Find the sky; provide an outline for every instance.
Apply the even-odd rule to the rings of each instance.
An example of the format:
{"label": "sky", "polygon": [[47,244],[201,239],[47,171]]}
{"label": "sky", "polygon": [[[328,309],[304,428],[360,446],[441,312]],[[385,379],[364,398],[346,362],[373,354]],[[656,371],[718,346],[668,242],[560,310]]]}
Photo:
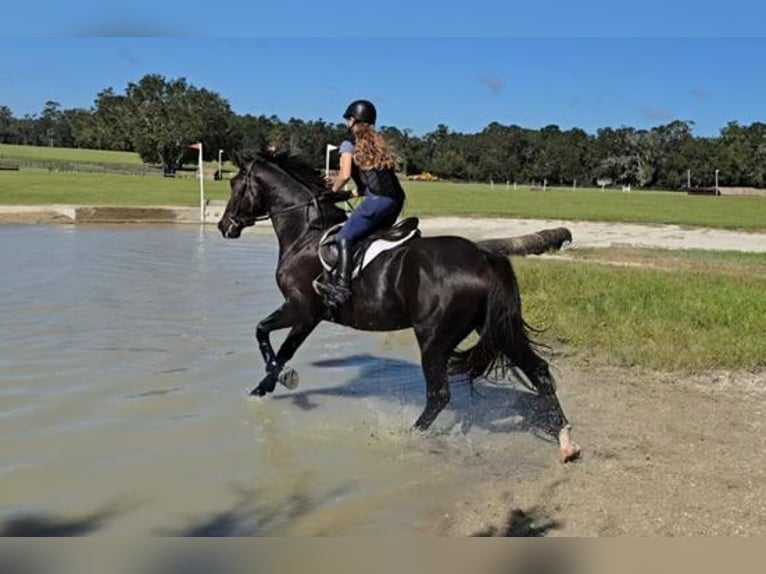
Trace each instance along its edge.
{"label": "sky", "polygon": [[695,136],[714,136],[731,120],[744,125],[764,120],[766,96],[766,8],[752,1],[732,0],[721,6],[695,6],[692,2],[647,0],[639,4],[596,0],[575,3],[558,0],[538,0],[533,7],[515,7],[511,1],[482,0],[421,4],[396,0],[362,6],[290,1],[204,4],[135,1],[127,8],[104,8],[104,4],[16,3],[3,9],[8,23],[0,36],[0,104],[10,107],[16,117],[40,113],[47,100],[58,101],[63,108],[91,107],[99,91],[111,86],[119,94],[147,73],[158,73],[169,79],[182,77],[195,86],[212,90],[228,100],[235,113],[339,122],[346,105],[355,98],[370,98],[378,107],[379,123],[423,134],[443,124],[460,133],[479,132],[491,122],[537,129],[553,123],[563,129],[578,127],[594,134],[601,127],[646,129],[675,120],[693,121]]}

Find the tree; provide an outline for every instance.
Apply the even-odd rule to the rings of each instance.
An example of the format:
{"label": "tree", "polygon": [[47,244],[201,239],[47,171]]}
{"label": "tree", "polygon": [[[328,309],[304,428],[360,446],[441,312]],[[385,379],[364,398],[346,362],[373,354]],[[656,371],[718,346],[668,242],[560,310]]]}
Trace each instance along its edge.
{"label": "tree", "polygon": [[586,132],[579,128],[574,128],[561,134],[554,152],[559,164],[560,183],[586,182],[592,179],[593,165],[593,139]]}
{"label": "tree", "polygon": [[217,154],[217,149],[230,141],[233,115],[227,101],[213,92],[192,86],[183,78],[168,80],[157,74],[145,75],[138,83],[128,83],[124,99],[119,101],[118,113],[125,125],[131,144],[145,162],[158,163],[172,170],[181,166],[185,158],[193,155],[189,153],[188,145],[197,141],[205,141],[206,159],[213,159]]}
{"label": "tree", "polygon": [[717,163],[723,177],[728,185],[753,186],[766,187],[766,124],[756,122],[748,126],[742,126],[735,122],[730,122],[721,131],[721,145],[719,158]]}
{"label": "tree", "polygon": [[125,95],[116,95],[110,86],[99,93],[96,98],[91,122],[82,125],[80,137],[84,147],[122,151],[135,151],[128,132],[129,114]]}
{"label": "tree", "polygon": [[82,108],[65,109],[62,116],[64,126],[64,134],[62,137],[62,145],[65,147],[88,148],[94,147],[88,144],[87,137],[94,123],[94,114],[89,110]]}
{"label": "tree", "polygon": [[415,157],[416,151],[415,138],[413,138],[411,129],[406,128],[402,130],[392,126],[383,126],[380,130],[386,142],[397,159],[397,169],[405,175],[416,168],[416,161]]}
{"label": "tree", "polygon": [[626,127],[622,127],[617,130],[606,128],[598,130],[597,145],[600,161],[595,173],[598,178],[644,187],[651,186],[656,180],[659,162],[659,149],[657,136],[652,132]]}
{"label": "tree", "polygon": [[44,144],[52,147],[61,145],[61,125],[62,117],[61,106],[59,102],[49,100],[45,102],[44,108],[37,122],[37,130],[43,140]]}
{"label": "tree", "polygon": [[15,143],[27,145],[40,145],[41,141],[38,137],[37,127],[36,129],[37,119],[35,116],[26,113],[23,118],[15,120],[15,121],[12,125],[12,136]]}
{"label": "tree", "polygon": [[9,107],[5,106],[0,106],[0,143],[12,143],[12,128],[14,121],[13,113]]}
{"label": "tree", "polygon": [[698,151],[694,143],[692,132],[693,122],[676,120],[666,125],[656,127],[651,130],[656,139],[658,147],[659,165],[656,183],[663,188],[674,189],[684,189],[687,185],[687,174],[693,167],[696,169],[695,161]]}
{"label": "tree", "polygon": [[528,145],[526,132],[518,126],[504,126],[496,122],[492,122],[472,139],[471,144],[473,152],[469,154],[469,163],[474,167],[470,168],[472,179],[486,181],[490,179],[500,181],[520,181],[526,177],[523,173],[524,157],[524,151]]}
{"label": "tree", "polygon": [[235,116],[233,120],[231,149],[235,151],[248,150],[256,151],[264,149],[269,143],[269,134],[271,127],[271,121],[265,115],[255,116],[249,114],[242,116]]}

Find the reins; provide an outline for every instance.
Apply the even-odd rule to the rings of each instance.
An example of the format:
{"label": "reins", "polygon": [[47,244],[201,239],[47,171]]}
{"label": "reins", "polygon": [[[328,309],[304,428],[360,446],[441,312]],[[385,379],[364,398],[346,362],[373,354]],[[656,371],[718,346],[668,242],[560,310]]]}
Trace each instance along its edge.
{"label": "reins", "polygon": [[[244,218],[227,214],[229,229],[233,226],[241,228],[256,224],[256,222],[269,220],[274,216],[304,208],[306,208],[306,220],[312,227],[318,224],[310,221],[310,207],[314,206],[320,215],[320,221],[317,228],[324,229],[325,223],[325,216],[324,211],[321,207],[320,202],[325,200],[332,199],[333,193],[329,192],[317,194],[306,185],[302,184],[311,195],[311,198],[307,200],[276,211],[270,211],[264,215],[252,216]],[[252,171],[255,165],[252,161],[246,173],[246,185],[249,191],[252,178]],[[348,205],[348,197],[344,197],[344,194],[338,194],[344,199]],[[294,179],[294,176],[286,172],[288,176]]]}

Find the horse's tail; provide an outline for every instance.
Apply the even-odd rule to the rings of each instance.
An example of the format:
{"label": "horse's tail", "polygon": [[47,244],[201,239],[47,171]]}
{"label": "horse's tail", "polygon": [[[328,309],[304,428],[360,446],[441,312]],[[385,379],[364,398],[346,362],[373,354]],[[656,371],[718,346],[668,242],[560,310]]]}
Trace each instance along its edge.
{"label": "horse's tail", "polygon": [[[496,379],[505,378],[515,365],[531,365],[548,364],[538,351],[539,345],[530,338],[530,333],[537,331],[526,323],[522,317],[520,292],[515,274],[508,258],[484,251],[490,270],[487,300],[482,325],[476,329],[479,333],[479,341],[470,349],[453,351],[450,358],[449,369],[451,374],[467,375],[470,380],[481,377]],[[534,377],[528,381],[519,377],[522,383],[536,393],[540,391]]]}

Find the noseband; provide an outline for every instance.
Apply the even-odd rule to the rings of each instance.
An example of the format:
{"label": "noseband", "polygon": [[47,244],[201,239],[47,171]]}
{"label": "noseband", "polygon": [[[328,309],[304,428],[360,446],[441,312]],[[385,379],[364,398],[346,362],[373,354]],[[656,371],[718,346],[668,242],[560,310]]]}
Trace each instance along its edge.
{"label": "noseband", "polygon": [[[243,219],[235,215],[227,213],[225,216],[227,224],[226,227],[226,235],[230,235],[231,229],[237,229],[241,230],[248,226],[253,225],[259,218],[253,217]],[[267,219],[268,217],[263,217],[263,219]]]}

